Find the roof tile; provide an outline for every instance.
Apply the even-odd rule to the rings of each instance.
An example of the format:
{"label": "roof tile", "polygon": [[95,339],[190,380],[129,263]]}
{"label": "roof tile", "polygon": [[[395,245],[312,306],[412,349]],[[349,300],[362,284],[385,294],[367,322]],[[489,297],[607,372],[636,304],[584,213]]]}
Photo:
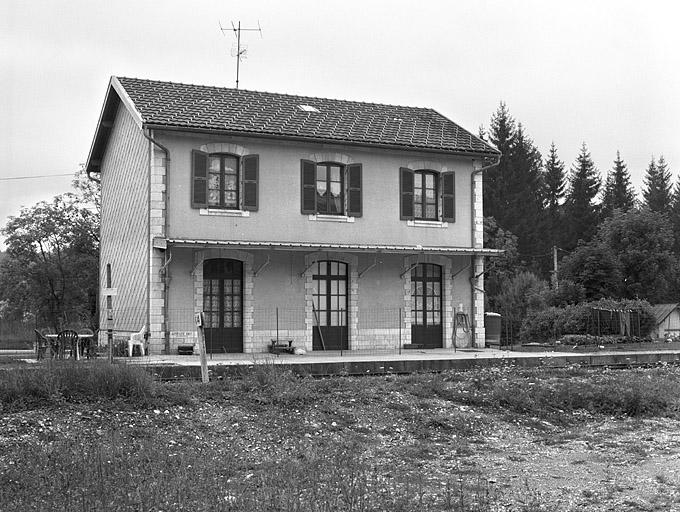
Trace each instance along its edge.
{"label": "roof tile", "polygon": [[[136,107],[144,123],[173,127],[209,129],[290,136],[350,143],[355,142],[401,146],[446,151],[497,154],[496,149],[432,109],[399,106],[309,97],[139,79],[118,77],[119,81]],[[314,106],[320,113],[306,112],[298,108],[300,104]]]}

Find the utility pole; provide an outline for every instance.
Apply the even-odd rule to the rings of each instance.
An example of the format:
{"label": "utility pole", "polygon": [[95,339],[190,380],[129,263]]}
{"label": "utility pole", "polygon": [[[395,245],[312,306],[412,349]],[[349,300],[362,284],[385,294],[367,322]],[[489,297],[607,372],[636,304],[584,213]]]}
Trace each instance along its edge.
{"label": "utility pole", "polygon": [[[232,28],[230,28],[236,38],[236,48],[232,48],[231,56],[236,57],[236,90],[239,86],[240,60],[247,57],[247,47],[241,47],[241,31],[254,31],[259,32],[262,38],[262,31],[259,22],[257,28],[242,28],[239,19],[237,27],[234,25],[233,21],[231,22]],[[230,30],[229,28],[223,28],[220,22],[220,29],[224,36],[225,32]]]}
{"label": "utility pole", "polygon": [[553,287],[556,291],[558,288],[558,248],[555,244],[552,249],[553,249],[553,262],[552,281]]}

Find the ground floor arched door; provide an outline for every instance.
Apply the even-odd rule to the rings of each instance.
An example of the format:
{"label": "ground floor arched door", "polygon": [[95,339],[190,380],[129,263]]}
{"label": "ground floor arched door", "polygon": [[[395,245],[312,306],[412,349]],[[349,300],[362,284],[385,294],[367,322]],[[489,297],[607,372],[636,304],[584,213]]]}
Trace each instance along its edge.
{"label": "ground floor arched door", "polygon": [[210,259],[203,262],[203,296],[204,330],[206,349],[207,353],[235,353],[243,351],[243,265],[241,261],[229,259]]}
{"label": "ground floor arched door", "polygon": [[411,272],[412,321],[411,328],[411,343],[421,345],[425,348],[441,348],[443,344],[442,317],[442,270],[440,265],[422,263],[415,266]]}

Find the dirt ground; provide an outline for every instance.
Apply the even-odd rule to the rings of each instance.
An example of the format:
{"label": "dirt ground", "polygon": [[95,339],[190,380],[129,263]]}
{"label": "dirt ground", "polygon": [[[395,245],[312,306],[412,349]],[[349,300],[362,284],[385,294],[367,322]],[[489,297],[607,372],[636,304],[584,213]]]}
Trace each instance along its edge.
{"label": "dirt ground", "polygon": [[[626,511],[680,511],[680,421],[664,418],[638,419],[603,417],[582,413],[576,426],[562,427],[537,418],[479,409],[434,397],[415,395],[381,385],[373,393],[357,394],[352,387],[343,388],[308,403],[280,406],[261,404],[231,394],[201,398],[183,406],[173,405],[166,408],[132,408],[128,404],[105,401],[98,403],[67,403],[0,414],[0,477],[10,478],[21,464],[22,451],[28,446],[58,444],[61,440],[78,438],[83,443],[114,439],[122,445],[156,447],[181,453],[199,450],[217,459],[227,455],[248,461],[281,460],[304,449],[339,439],[360,441],[364,456],[385,476],[420,474],[424,492],[440,493],[444,483],[476,479],[495,504],[493,510]],[[249,479],[248,468],[238,478]],[[365,378],[364,385],[380,382]]]}

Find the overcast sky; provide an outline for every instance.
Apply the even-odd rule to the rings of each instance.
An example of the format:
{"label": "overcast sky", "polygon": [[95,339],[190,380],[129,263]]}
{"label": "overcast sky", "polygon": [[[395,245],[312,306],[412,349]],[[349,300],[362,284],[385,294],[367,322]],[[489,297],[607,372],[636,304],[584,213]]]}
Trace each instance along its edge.
{"label": "overcast sky", "polygon": [[680,169],[680,3],[671,0],[623,1],[419,1],[199,1],[0,0],[0,227],[21,208],[70,189],[70,176],[14,180],[6,178],[72,173],[87,157],[110,75],[234,87],[236,60],[229,55],[235,38],[218,30],[239,20],[246,29],[261,25],[263,33],[243,32],[248,56],[241,66],[240,88],[266,91],[433,108],[476,134],[503,100],[545,156],[552,140],[569,168],[584,141],[603,176],[620,150],[639,192],[650,157],[664,155],[676,180]]}

